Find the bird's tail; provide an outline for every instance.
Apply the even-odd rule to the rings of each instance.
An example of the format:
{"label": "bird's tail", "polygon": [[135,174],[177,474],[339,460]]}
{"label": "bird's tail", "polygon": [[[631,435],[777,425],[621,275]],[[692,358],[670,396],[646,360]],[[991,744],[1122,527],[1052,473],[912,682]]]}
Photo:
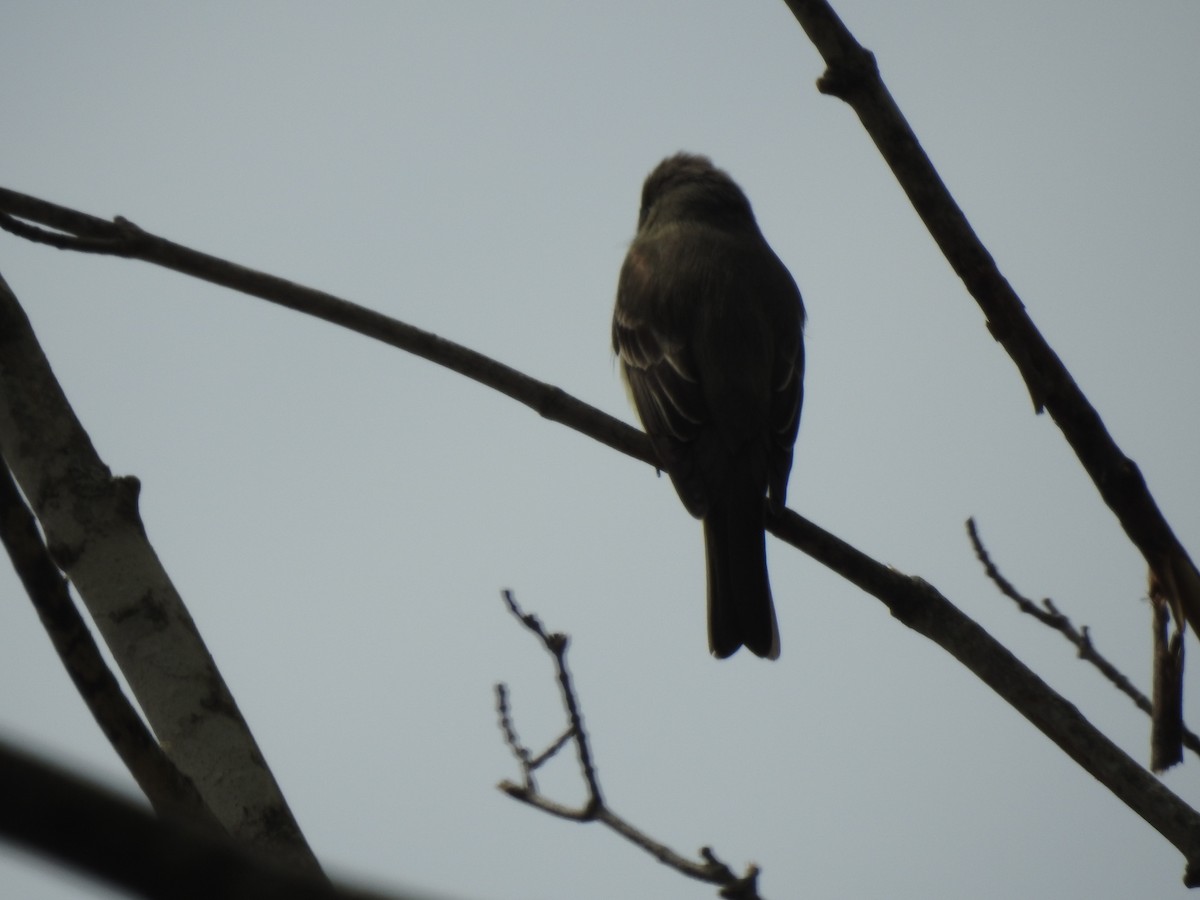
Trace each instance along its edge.
{"label": "bird's tail", "polygon": [[728,657],[743,645],[759,657],[777,659],[780,652],[779,634],[769,582],[766,560],[763,496],[759,492],[735,491],[711,504],[704,519],[704,528],[708,581],[708,614],[710,651],[718,658]]}

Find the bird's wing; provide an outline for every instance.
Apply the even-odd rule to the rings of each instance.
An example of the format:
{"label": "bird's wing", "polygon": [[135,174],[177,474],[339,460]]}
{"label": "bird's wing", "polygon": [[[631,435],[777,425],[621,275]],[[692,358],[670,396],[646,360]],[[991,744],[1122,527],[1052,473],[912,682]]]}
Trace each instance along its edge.
{"label": "bird's wing", "polygon": [[702,516],[707,506],[705,493],[692,470],[690,449],[708,419],[708,412],[684,333],[674,328],[669,306],[658,293],[663,289],[656,279],[653,250],[635,246],[630,251],[621,272],[613,321],[613,346],[621,361],[622,371],[638,414],[682,500],[692,515]]}
{"label": "bird's wing", "polygon": [[772,376],[772,391],[769,418],[772,439],[769,454],[769,495],[771,504],[776,508],[784,506],[787,485],[793,458],[793,448],[798,432],[803,396],[803,384],[805,360],[802,338],[804,315],[798,291],[788,274],[791,290],[785,293],[789,298],[789,308],[794,312],[784,320],[795,322],[794,331],[788,329],[789,333],[776,335]]}

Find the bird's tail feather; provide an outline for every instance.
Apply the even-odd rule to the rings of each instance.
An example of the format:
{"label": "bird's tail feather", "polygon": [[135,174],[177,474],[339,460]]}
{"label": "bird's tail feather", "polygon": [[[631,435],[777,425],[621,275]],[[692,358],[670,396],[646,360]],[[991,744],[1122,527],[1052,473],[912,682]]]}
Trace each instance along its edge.
{"label": "bird's tail feather", "polygon": [[779,635],[769,582],[766,560],[763,499],[761,493],[733,492],[711,505],[704,519],[704,527],[708,581],[708,603],[710,651],[719,658],[726,658],[743,645],[760,657],[777,659],[780,651]]}

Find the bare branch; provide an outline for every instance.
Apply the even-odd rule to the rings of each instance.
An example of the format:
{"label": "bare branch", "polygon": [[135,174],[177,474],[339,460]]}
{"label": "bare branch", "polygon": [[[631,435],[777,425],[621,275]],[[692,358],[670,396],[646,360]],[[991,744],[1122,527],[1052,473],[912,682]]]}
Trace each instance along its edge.
{"label": "bare branch", "polygon": [[1134,545],[1196,630],[1200,630],[1200,574],[1160,511],[1135,463],[1119,449],[1096,411],[1031,320],[1018,296],[1003,276],[946,187],[883,82],[873,54],[861,46],[825,0],[785,0],[828,66],[817,89],[843,100],[852,107],[944,255],[984,313],[988,329],[1017,365],[1037,410],[1049,412]]}
{"label": "bare branch", "polygon": [[[1115,687],[1130,698],[1136,706],[1148,715],[1152,715],[1162,704],[1155,704],[1133,684],[1131,680],[1096,649],[1087,626],[1076,629],[1069,617],[1062,613],[1050,598],[1042,599],[1042,608],[1019,592],[1000,572],[982,543],[975,521],[971,518],[966,521],[967,528],[974,550],[988,577],[1004,595],[1012,599],[1020,611],[1029,615],[1061,634],[1076,647],[1078,657],[1093,664]],[[1182,735],[1183,744],[1194,753],[1200,754],[1200,737],[1184,727]],[[1152,761],[1152,770],[1159,771],[1166,767]],[[1156,607],[1156,624],[1160,620]],[[1165,618],[1161,624],[1165,631]]]}
{"label": "bare branch", "polygon": [[1051,599],[1045,597],[1042,608],[1020,593],[1015,588],[998,570],[981,540],[974,519],[967,519],[967,530],[977,557],[983,566],[987,576],[995,584],[1002,594],[1014,601],[1020,611],[1031,616],[1061,634],[1076,647],[1078,657],[1093,663],[1110,682],[1132,700],[1138,708],[1149,714],[1152,710],[1150,700],[1132,684],[1129,679],[1095,649],[1086,625],[1081,631],[1076,629],[1070,619],[1058,609]]}
{"label": "bare branch", "polygon": [[0,538],[70,678],[102,730],[154,808],[161,814],[183,817],[219,833],[225,833],[189,779],[168,759],[127,698],[103,659],[81,615],[70,598],[66,582],[51,559],[37,529],[32,513],[27,509],[7,468],[0,464]]}
{"label": "bare branch", "polygon": [[335,296],[184,247],[143,230],[122,217],[110,222],[0,187],[0,211],[85,238],[111,242],[115,255],[140,259],[319,318],[429,360],[490,387],[526,405],[544,417],[576,429],[621,452],[647,462],[657,461],[646,435],[612,417],[605,416],[556,387],[536,380],[459,344]]}
{"label": "bare branch", "polygon": [[497,692],[505,740],[521,762],[526,782],[521,785],[504,780],[498,787],[510,796],[546,813],[571,821],[602,823],[664,864],[689,877],[720,886],[720,896],[740,900],[756,900],[758,867],[751,864],[740,878],[707,847],[700,849],[701,862],[689,859],[650,837],[612,811],[604,801],[579,705],[566,662],[569,637],[560,633],[547,633],[536,615],[521,612],[512,592],[507,590],[501,593],[511,613],[527,628],[536,635],[554,659],[557,678],[570,725],[564,738],[575,742],[588,796],[583,807],[577,808],[564,805],[539,793],[531,777],[531,769],[553,755],[564,743],[563,737],[537,757],[538,763],[530,763],[531,755],[518,741],[508,713],[506,689],[498,685]]}
{"label": "bare branch", "polygon": [[38,516],[54,563],[69,575],[132,689],[160,745],[200,792],[206,804],[230,835],[286,860],[299,870],[318,874],[321,870],[180,596],[147,539],[138,510],[138,480],[113,477],[74,414],[34,336],[31,325],[7,284],[0,281],[0,453]]}
{"label": "bare branch", "polygon": [[[826,3],[789,0],[789,4],[829,65],[820,88],[852,104],[951,263],[985,313],[989,330],[1005,347],[1021,372],[1036,409],[1050,412],[1108,504],[1176,606],[1181,604],[1193,623],[1200,619],[1200,575],[1157,507],[1136,465],[1119,450],[1096,412],[1033,325],[1023,307],[949,195],[879,77],[874,58],[855,41]],[[1010,654],[925,582],[890,570],[789,511],[770,515],[771,530],[882,600],[898,619],[946,648],[1178,847],[1190,861],[1186,883],[1200,883],[1199,829],[1195,813],[1133,762]],[[326,295],[205,256],[143,233],[132,248],[122,245],[118,254],[134,256],[306,311],[436,361],[517,398],[549,418],[569,425],[640,459],[654,461],[644,437],[623,426],[609,430],[604,419],[551,386],[537,382],[459,346]],[[0,206],[13,214],[56,227],[71,217],[60,207],[40,219],[28,212],[33,199],[0,191]],[[117,239],[113,224],[95,220],[78,226],[81,239]]]}
{"label": "bare branch", "polygon": [[769,530],[818,560],[884,603],[898,620],[944,648],[1060,747],[1063,751],[1171,842],[1188,860],[1183,883],[1200,887],[1200,815],[1138,764],[991,635],[964,614],[927,582],[879,563],[787,509],[778,514],[768,512]]}
{"label": "bare branch", "polygon": [[[524,779],[523,787],[533,792],[537,790],[533,774],[540,763],[535,764],[531,753],[518,738],[511,716],[508,701],[507,686],[500,682],[495,688],[500,725],[505,740],[521,768]],[[569,740],[569,731],[549,750],[541,756],[548,758]]]}
{"label": "bare branch", "polygon": [[[604,803],[582,718],[566,662],[566,654],[570,639],[562,633],[547,633],[535,615],[522,613],[511,590],[504,590],[501,595],[513,616],[538,637],[544,646],[554,657],[557,677],[563,702],[568,714],[569,727],[568,738],[574,740],[588,792],[585,815],[590,816],[592,811],[603,807]],[[557,748],[565,743],[561,737],[552,747],[538,757],[543,760],[551,757]]]}

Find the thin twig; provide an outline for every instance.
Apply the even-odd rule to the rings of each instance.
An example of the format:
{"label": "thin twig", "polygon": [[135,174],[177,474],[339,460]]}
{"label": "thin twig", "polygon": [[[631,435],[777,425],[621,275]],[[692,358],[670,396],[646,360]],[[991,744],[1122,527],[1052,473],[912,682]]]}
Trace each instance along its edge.
{"label": "thin twig", "polygon": [[[497,700],[505,742],[521,762],[525,783],[521,785],[505,780],[498,787],[513,798],[554,816],[576,822],[600,822],[648,853],[660,862],[691,878],[720,886],[720,896],[736,900],[758,900],[757,879],[760,869],[752,863],[740,878],[706,846],[700,852],[701,862],[689,859],[650,837],[612,811],[604,801],[590,746],[583,724],[583,717],[565,659],[570,639],[561,633],[548,633],[535,615],[522,612],[512,592],[507,590],[501,593],[509,610],[525,627],[535,634],[554,659],[557,678],[570,725],[566,735],[533,760],[529,751],[520,744],[509,712],[506,688],[497,686]],[[576,745],[580,766],[587,788],[587,799],[583,807],[571,807],[553,800],[539,793],[533,783],[530,770],[556,753],[566,740],[573,740]]]}
{"label": "thin twig", "polygon": [[[969,517],[966,526],[975,553],[988,577],[1002,594],[1012,600],[1020,611],[1031,616],[1057,632],[1076,647],[1078,657],[1094,665],[1106,679],[1133,701],[1136,706],[1148,715],[1154,715],[1154,706],[1150,699],[1135,686],[1130,679],[1096,649],[1087,626],[1076,629],[1069,617],[1062,613],[1050,598],[1043,599],[1041,607],[1023,595],[1001,573],[983,544],[974,519]],[[1185,728],[1183,732],[1183,744],[1194,753],[1200,754],[1200,737]]]}
{"label": "thin twig", "polygon": [[508,692],[506,684],[498,683],[495,689],[498,715],[505,742],[513,753],[522,771],[525,788],[532,791],[537,790],[533,775],[535,768],[530,751],[519,739],[512,721],[508,700]]}
{"label": "thin twig", "polygon": [[531,766],[535,769],[543,765],[556,755],[574,736],[573,729],[568,729],[555,741],[549,745],[545,750],[536,757],[531,760]]}

